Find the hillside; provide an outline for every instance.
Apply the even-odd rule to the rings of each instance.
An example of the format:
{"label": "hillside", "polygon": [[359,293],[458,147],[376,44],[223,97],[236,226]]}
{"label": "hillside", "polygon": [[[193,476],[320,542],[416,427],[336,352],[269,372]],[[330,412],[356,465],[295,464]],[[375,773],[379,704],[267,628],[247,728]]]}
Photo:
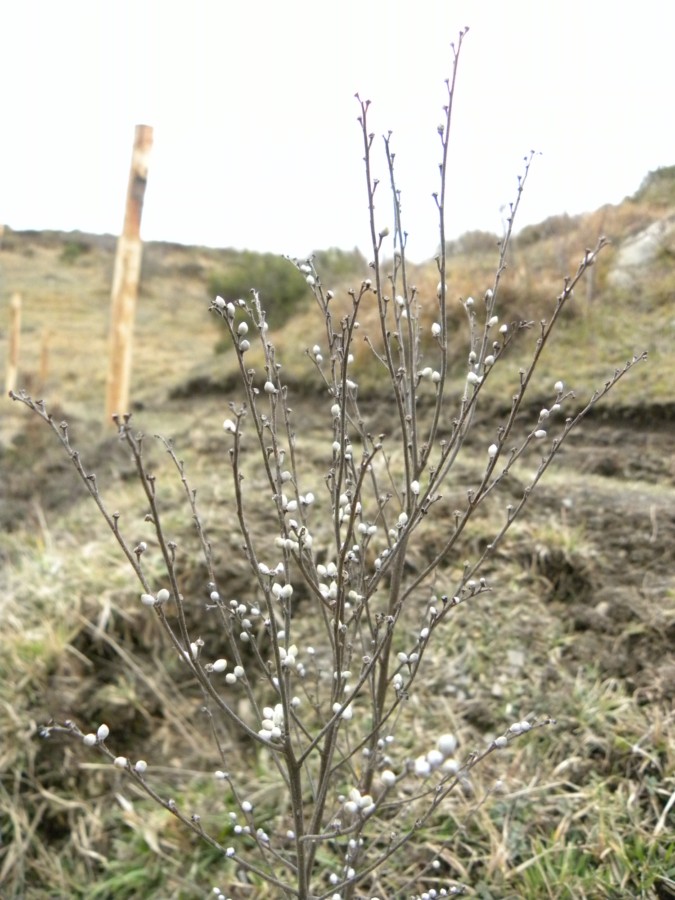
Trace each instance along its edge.
{"label": "hillside", "polygon": [[[648,178],[634,197],[583,216],[556,216],[522,230],[513,243],[501,289],[500,319],[545,319],[566,275],[574,272],[585,247],[593,247],[601,234],[611,240],[591,278],[586,281],[545,365],[551,373],[559,372],[562,359],[575,374],[577,388],[586,393],[605,380],[614,365],[645,348],[652,360],[610,399],[610,404],[638,407],[672,403],[675,368],[671,354],[673,285],[672,262],[675,249],[675,205],[672,201],[671,170],[660,170]],[[30,391],[43,379],[40,391],[76,412],[95,418],[103,396],[110,287],[115,248],[114,237],[50,232],[13,232],[6,228],[0,247],[0,293],[5,304],[15,290],[23,295],[22,384]],[[136,409],[178,390],[193,376],[201,388],[210,381],[227,383],[231,364],[214,354],[219,334],[206,311],[212,287],[224,273],[241,266],[242,254],[233,251],[148,242],[145,246],[135,336],[133,397]],[[449,245],[449,283],[451,297],[479,296],[494,281],[498,236],[480,232],[468,234]],[[281,351],[301,327],[309,346],[321,336],[311,312],[311,295],[306,290],[306,300],[299,303],[295,321],[285,322],[272,312],[272,323],[280,329]],[[369,272],[358,254],[342,254],[342,267],[318,268],[326,285],[339,291],[357,285]],[[432,261],[414,269],[412,279],[421,293],[434,295],[438,272]],[[464,321],[459,304],[449,313],[456,318],[458,360],[461,369]],[[291,378],[303,360],[291,352],[285,362]],[[0,345],[0,364],[4,371],[7,343],[5,330]],[[377,379],[373,377],[368,389],[377,391]],[[263,296],[274,310],[275,297]],[[366,370],[371,362],[364,353],[363,363]]]}
{"label": "hillside", "polygon": [[[675,417],[675,169],[650,174],[634,197],[580,217],[556,216],[517,234],[497,296],[500,322],[532,321],[500,365],[437,515],[406,557],[409,573],[419,572],[444,542],[454,516],[485,467],[485,452],[510,406],[513,386],[564,281],[602,233],[611,241],[578,291],[539,369],[523,416],[529,429],[559,378],[576,393],[565,410],[570,416],[634,354],[648,352],[568,441],[486,571],[495,590],[459,609],[447,637],[429,649],[426,673],[400,714],[404,750],[448,729],[458,736],[462,759],[481,749],[513,722],[537,714],[554,716],[557,726],[539,729],[475,771],[406,854],[399,854],[369,891],[390,897],[430,847],[439,849],[443,876],[429,875],[428,887],[461,883],[473,898],[664,900],[675,897],[672,833],[675,759],[675,558],[675,459],[672,434]],[[8,899],[59,897],[200,900],[224,879],[223,861],[97,755],[57,734],[45,741],[41,727],[52,719],[74,719],[86,732],[105,721],[129,758],[150,760],[150,776],[162,796],[175,796],[227,841],[236,840],[212,772],[223,765],[199,713],[203,698],[137,595],[137,585],[53,433],[22,404],[5,399],[0,420],[0,884]],[[244,603],[255,596],[234,518],[232,474],[222,423],[240,396],[233,353],[222,352],[222,331],[208,311],[212,290],[257,260],[233,251],[148,243],[145,249],[134,348],[133,422],[140,430],[172,439],[198,497],[219,584]],[[0,366],[7,360],[7,300],[16,291],[24,298],[19,386],[44,399],[56,422],[67,419],[73,444],[135,543],[147,528],[147,507],[127,452],[103,416],[110,284],[116,242],[111,236],[6,231],[0,246],[0,295],[3,303]],[[295,298],[287,319],[271,297],[270,316],[309,483],[318,498],[324,489],[332,435],[329,399],[304,350],[324,342],[309,291]],[[145,446],[170,536],[177,544],[176,570],[189,605],[189,625],[212,653],[222,637],[205,615],[208,578],[182,485],[162,445],[148,437]],[[497,236],[473,231],[448,246],[451,397],[465,385],[467,324],[459,297],[481,298],[494,281]],[[272,829],[282,812],[268,760],[249,745],[226,734],[228,767],[253,786],[257,822]],[[361,408],[377,433],[396,429],[381,394],[377,365],[365,344],[354,347]],[[498,504],[475,517],[438,579],[442,587],[482,551],[505,515]],[[317,256],[339,311],[346,290],[371,274],[357,252],[325,251]],[[270,546],[265,479],[244,452],[243,482],[250,492],[252,540]],[[408,273],[423,301],[423,325],[431,325],[438,273],[432,260]],[[245,872],[226,869],[231,897],[267,900],[274,897]],[[308,596],[299,596],[292,625],[309,645],[316,624]],[[516,465],[504,499],[520,497],[539,450]],[[315,537],[321,546],[332,526],[319,501]],[[150,537],[147,572],[162,570]],[[359,318],[366,332],[376,313],[366,306]],[[414,603],[409,633],[420,630]]]}

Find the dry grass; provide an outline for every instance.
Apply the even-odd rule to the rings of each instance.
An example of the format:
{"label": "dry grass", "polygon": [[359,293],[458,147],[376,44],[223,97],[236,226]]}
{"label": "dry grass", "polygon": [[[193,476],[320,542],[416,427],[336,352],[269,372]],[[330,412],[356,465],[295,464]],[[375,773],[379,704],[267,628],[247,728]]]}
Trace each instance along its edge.
{"label": "dry grass", "polygon": [[[559,725],[528,735],[476,770],[409,851],[368,887],[373,895],[397,897],[432,849],[443,859],[440,871],[429,872],[424,886],[465,882],[469,895],[484,898],[666,898],[675,894],[675,854],[670,836],[674,817],[675,673],[670,649],[675,638],[675,586],[672,569],[674,471],[658,416],[650,422],[644,402],[672,403],[672,364],[660,311],[603,302],[605,271],[598,274],[598,298],[580,305],[542,368],[542,384],[563,377],[586,391],[645,339],[657,360],[617,392],[616,405],[642,410],[645,432],[636,433],[619,421],[592,427],[571,444],[519,528],[512,531],[489,572],[494,591],[456,612],[403,713],[394,752],[401,759],[442,731],[456,731],[462,755],[481,747],[509,723],[535,712],[554,715]],[[3,417],[4,516],[0,648],[0,829],[0,883],[7,898],[201,898],[217,883],[237,899],[274,896],[240,877],[84,748],[59,739],[41,740],[38,728],[52,717],[74,719],[87,730],[106,720],[126,755],[151,759],[155,784],[228,836],[227,801],[210,775],[216,764],[193,688],[138,604],[136,589],[96,514],[68,478],[58,450],[15,405]],[[217,335],[206,312],[205,275],[213,261],[199,251],[174,249],[153,266],[141,302],[136,340],[138,426],[175,437],[198,493],[214,545],[219,574],[235,596],[246,599],[247,579],[228,520],[229,477],[221,437],[228,396],[166,401],[167,390],[186,379],[200,358],[212,374],[229,360],[210,358]],[[46,394],[64,406],[86,463],[99,474],[103,491],[132,534],[146,538],[143,506],[123,454],[99,423],[107,320],[108,250],[97,248],[66,265],[58,247],[35,246],[29,258],[19,243],[2,251],[7,283],[25,294],[24,377],[35,385],[42,329],[53,332]],[[503,317],[539,317],[580,236],[598,225],[584,221],[573,234],[555,233],[517,247]],[[194,562],[196,541],[168,460],[159,447],[152,452],[169,530],[178,542],[185,595],[202,596],[204,573]],[[231,765],[253,784],[262,827],[281,827],[286,813],[263,756],[228,736]],[[320,486],[326,412],[306,386],[297,410],[304,450]],[[316,339],[307,315],[281,331],[283,370],[306,380],[307,361],[297,362],[298,332],[309,347]],[[439,592],[493,530],[499,508],[475,520],[457,557],[437,576]],[[487,260],[457,261],[451,282],[460,296],[489,287]],[[613,220],[609,209],[598,214],[618,229],[641,223],[646,212],[629,209]],[[415,274],[422,295],[435,297],[436,276],[432,266]],[[441,541],[442,520],[428,530],[411,563]],[[471,447],[456,469],[460,493],[475,467]],[[309,614],[301,619],[310,640],[312,622]],[[411,634],[419,617],[411,610]]]}

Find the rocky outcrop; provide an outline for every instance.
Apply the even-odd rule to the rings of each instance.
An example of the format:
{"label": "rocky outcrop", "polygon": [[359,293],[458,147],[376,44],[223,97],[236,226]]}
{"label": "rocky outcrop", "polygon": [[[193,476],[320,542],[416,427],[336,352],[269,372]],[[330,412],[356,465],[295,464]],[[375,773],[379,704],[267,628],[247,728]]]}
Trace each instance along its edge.
{"label": "rocky outcrop", "polygon": [[620,244],[616,253],[612,269],[608,276],[609,283],[614,287],[623,288],[631,288],[644,279],[644,266],[653,262],[662,254],[675,255],[675,215],[671,214],[653,223],[648,227],[626,239]]}

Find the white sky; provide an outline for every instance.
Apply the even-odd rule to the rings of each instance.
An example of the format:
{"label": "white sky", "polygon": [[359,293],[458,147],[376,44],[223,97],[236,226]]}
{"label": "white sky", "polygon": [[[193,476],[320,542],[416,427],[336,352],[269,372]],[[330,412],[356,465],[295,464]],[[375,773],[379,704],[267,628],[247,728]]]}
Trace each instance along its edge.
{"label": "white sky", "polygon": [[675,163],[675,4],[664,0],[278,0],[25,0],[4,6],[0,28],[0,219],[14,229],[54,229],[117,233],[121,227],[134,125],[151,124],[155,131],[142,229],[143,238],[301,254],[330,246],[367,248],[367,214],[355,91],[372,101],[370,125],[377,136],[380,228],[389,223],[390,205],[383,192],[387,175],[379,135],[392,130],[411,258],[433,256],[439,238],[432,192],[438,188],[439,125],[451,63],[450,45],[463,25],[470,25],[460,61],[451,161],[449,237],[476,228],[501,231],[501,207],[513,199],[523,157],[531,148],[539,152],[523,204],[520,226],[557,213],[586,211],[634,192],[648,170]]}

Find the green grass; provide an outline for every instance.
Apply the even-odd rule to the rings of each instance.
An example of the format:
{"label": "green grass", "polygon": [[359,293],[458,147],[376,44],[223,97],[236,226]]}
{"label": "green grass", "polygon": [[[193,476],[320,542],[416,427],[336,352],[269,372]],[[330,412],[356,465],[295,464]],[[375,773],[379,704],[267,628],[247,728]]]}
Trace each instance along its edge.
{"label": "green grass", "polygon": [[[582,297],[542,363],[535,393],[543,398],[560,377],[583,398],[635,350],[648,349],[652,357],[620,385],[609,404],[639,414],[647,425],[636,431],[619,420],[589,428],[565,450],[520,524],[510,532],[489,570],[492,592],[456,611],[399,721],[398,759],[445,730],[459,734],[460,758],[532,711],[555,716],[558,726],[540,729],[486,760],[407,850],[374,879],[369,894],[391,897],[436,852],[442,865],[422,879],[427,888],[463,881],[470,896],[489,898],[655,898],[658,879],[675,879],[672,843],[675,727],[672,708],[675,673],[667,666],[675,629],[675,586],[671,567],[673,474],[656,404],[673,404],[672,326],[662,299],[669,275],[657,271],[652,296],[648,274],[640,304],[609,289],[603,269],[591,305]],[[138,600],[138,589],[80,486],[63,487],[66,469],[58,449],[16,403],[2,421],[5,527],[0,535],[2,606],[0,612],[0,882],[7,898],[103,897],[198,898],[218,884],[234,897],[273,898],[262,886],[240,884],[236,872],[89,752],[62,739],[41,740],[38,728],[52,716],[73,718],[86,730],[106,720],[125,755],[148,758],[164,795],[178,797],[226,838],[231,827],[226,798],[210,774],[219,764],[198,711],[199,700]],[[213,380],[233,363],[212,353],[218,334],[206,311],[205,277],[218,261],[193,248],[171,248],[153,261],[139,307],[135,364],[138,427],[172,436],[193,480],[216,553],[217,568],[234,596],[246,599],[249,579],[229,523],[230,476],[220,426],[237,392],[169,401],[166,394],[201,364]],[[61,245],[32,247],[30,259],[17,236],[3,254],[7,281],[24,293],[23,377],[36,383],[42,330],[52,330],[50,373],[43,392],[61,403],[87,467],[97,471],[102,491],[134,540],[148,539],[145,509],[117,441],[101,422],[109,253],[97,246],[76,260],[60,261]],[[304,458],[311,461],[320,491],[329,400],[307,378],[307,360],[298,355],[298,332],[309,347],[318,338],[305,312],[279,332],[280,357],[290,381],[304,390],[297,404]],[[201,596],[205,574],[194,563],[196,540],[177,480],[162,446],[149,446],[170,534],[177,541],[181,577],[193,597]],[[286,827],[287,814],[264,756],[227,737],[230,769],[254,783],[261,825]],[[572,220],[575,234],[546,236],[519,248],[503,319],[520,310],[520,265],[539,266],[542,282],[555,284],[562,241],[572,257],[587,222]],[[439,594],[503,519],[502,503],[472,522],[457,556],[438,574]],[[487,415],[478,440],[457,463],[456,496],[461,497],[477,470],[476,448],[490,442],[496,424]],[[456,293],[485,290],[488,263],[457,256]],[[521,358],[517,348],[492,387],[508,398]],[[445,526],[442,520],[425,531],[425,545],[411,553],[412,566],[442,542]],[[376,399],[377,369],[363,354],[362,400]],[[414,273],[421,291],[438,280],[431,265]],[[616,209],[614,220],[628,226],[640,211]],[[336,851],[322,847],[324,867],[336,865]],[[535,319],[549,301],[532,293]],[[256,496],[257,473],[249,469],[245,486]],[[218,636],[203,630],[209,649],[217,650]],[[149,553],[149,572],[160,572],[156,554]],[[256,520],[254,537],[261,540],[267,525]],[[536,454],[515,474],[524,480]],[[311,638],[311,615],[300,624]],[[446,497],[448,516],[459,501]],[[419,625],[411,613],[410,635]]]}
{"label": "green grass", "polygon": [[[563,615],[548,600],[552,564],[580,571],[603,568],[602,539],[567,510],[567,522],[555,524],[545,502],[529,521],[511,534],[499,565],[499,590],[456,618],[445,647],[439,645],[402,724],[402,749],[425,746],[425,734],[450,729],[461,734],[463,753],[532,709],[556,715],[560,725],[521,742],[506,759],[496,758],[475,774],[471,795],[452,800],[445,830],[428,829],[418,851],[447,842],[442,854],[452,861],[442,875],[472,884],[477,896],[550,897],[649,896],[650,880],[667,876],[673,861],[665,831],[654,833],[672,783],[673,719],[662,702],[640,704],[620,680],[606,677],[593,658],[566,660],[576,641]],[[55,684],[61,684],[60,701],[84,724],[117,717],[126,724],[125,751],[145,756],[167,753],[176,759],[178,780],[167,773],[167,787],[210,819],[222,815],[211,779],[188,774],[217,764],[204,758],[199,737],[193,744],[166,717],[166,704],[176,705],[176,692],[169,675],[157,665],[157,631],[144,625],[135,594],[89,507],[79,503],[51,518],[47,544],[5,539],[11,603],[4,614],[15,621],[17,636],[6,648],[5,668],[15,676],[2,689],[4,704],[12,704],[15,726],[9,743],[15,750],[12,768],[32,772],[18,803],[26,818],[14,827],[27,836],[48,770],[39,759],[46,745],[26,744],[26,723],[44,719]],[[133,815],[89,798],[125,789],[111,781],[105,767],[92,770],[80,750],[66,754],[59,764],[73,774],[50,790],[54,813],[73,833],[60,848],[59,889],[76,894],[78,880],[91,884],[81,896],[190,897],[232,877],[211,852],[157,820],[167,816],[135,797]],[[160,466],[160,481],[170,490],[165,506],[189,556],[189,524],[178,512],[178,487]],[[40,896],[40,856],[54,851],[42,835],[24,844],[24,862]],[[242,766],[263,797],[270,791],[263,761],[244,753],[232,767]],[[142,519],[130,482],[117,481],[113,491],[119,507]],[[401,870],[394,866],[381,881],[388,891],[419,863],[413,849]],[[507,794],[481,802],[497,778],[505,782]],[[486,519],[467,535],[467,553],[490,522]],[[120,656],[115,647],[135,661],[136,669],[109,664]],[[77,827],[72,812],[59,812],[62,795],[77,809]],[[78,826],[101,859],[86,856]],[[89,625],[102,621],[107,640],[96,639]],[[570,486],[569,475],[553,480],[549,490]],[[84,684],[73,686],[73,664]],[[590,481],[598,497],[604,480]],[[205,465],[214,492],[213,467]],[[181,711],[191,717],[189,697]],[[648,858],[651,875],[641,868]],[[640,745],[647,756],[632,751]],[[82,654],[95,660],[85,665]]]}

